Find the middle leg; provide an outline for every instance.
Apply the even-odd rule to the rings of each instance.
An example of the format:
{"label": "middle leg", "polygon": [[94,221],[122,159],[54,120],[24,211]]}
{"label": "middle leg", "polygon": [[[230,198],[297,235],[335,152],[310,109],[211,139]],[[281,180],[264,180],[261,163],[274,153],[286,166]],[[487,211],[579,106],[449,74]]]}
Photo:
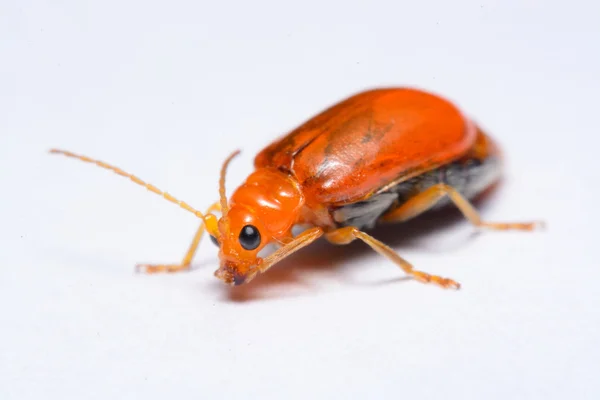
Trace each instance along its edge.
{"label": "middle leg", "polygon": [[347,244],[356,239],[360,239],[368,245],[375,251],[391,260],[403,270],[406,274],[410,275],[418,281],[426,283],[433,283],[445,288],[451,288],[460,289],[460,284],[451,279],[429,274],[421,271],[415,270],[412,265],[401,257],[392,249],[380,241],[354,227],[344,227],[326,234],[326,239],[335,244]]}

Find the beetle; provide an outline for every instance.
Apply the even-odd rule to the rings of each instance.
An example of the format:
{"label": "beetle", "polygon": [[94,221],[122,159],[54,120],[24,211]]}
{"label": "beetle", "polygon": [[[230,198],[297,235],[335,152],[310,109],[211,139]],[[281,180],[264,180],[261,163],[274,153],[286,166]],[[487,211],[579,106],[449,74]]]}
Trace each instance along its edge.
{"label": "beetle", "polygon": [[[147,273],[175,272],[189,269],[191,261],[206,229],[219,248],[220,267],[213,274],[227,284],[238,285],[250,282],[257,274],[265,272],[279,261],[322,237],[334,244],[343,245],[358,239],[399,266],[404,272],[418,281],[436,284],[444,288],[461,288],[457,281],[417,270],[388,246],[365,232],[382,223],[401,223],[428,211],[453,203],[475,227],[497,230],[517,230],[532,231],[540,222],[498,223],[484,222],[470,201],[493,185],[501,177],[502,157],[498,144],[453,103],[437,94],[410,87],[386,87],[372,89],[357,93],[329,107],[270,144],[255,157],[253,171],[228,200],[225,189],[226,169],[239,150],[228,156],[221,167],[219,185],[219,200],[203,213],[135,176],[109,164],[67,151],[54,149],[49,151],[98,165],[125,177],[196,215],[202,221],[183,260],[175,264],[138,265]],[[278,249],[263,258],[258,254],[269,244],[276,244]],[[298,225],[309,225],[307,229],[295,236],[291,230]]]}

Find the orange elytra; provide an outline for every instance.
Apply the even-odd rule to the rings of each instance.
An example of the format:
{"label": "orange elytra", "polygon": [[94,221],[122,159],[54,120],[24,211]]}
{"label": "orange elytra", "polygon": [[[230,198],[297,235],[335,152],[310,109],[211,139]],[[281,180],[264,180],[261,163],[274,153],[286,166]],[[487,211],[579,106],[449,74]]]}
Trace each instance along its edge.
{"label": "orange elytra", "polygon": [[[453,280],[418,271],[388,246],[364,232],[380,223],[403,222],[429,210],[453,203],[474,226],[498,230],[533,230],[537,223],[484,223],[470,201],[499,180],[501,172],[501,158],[498,145],[452,103],[434,94],[411,88],[381,88],[358,93],[332,106],[269,145],[256,156],[253,171],[228,200],[225,191],[225,177],[228,164],[238,151],[229,156],[221,168],[219,188],[220,200],[203,213],[136,177],[104,162],[61,150],[50,151],[92,163],[126,177],[199,217],[202,222],[182,263],[140,266],[147,272],[174,272],[188,269],[205,229],[219,247],[220,266],[214,274],[226,283],[236,285],[246,283],[292,253],[322,237],[335,244],[346,244],[356,239],[362,240],[378,253],[387,257],[418,281],[435,283],[446,288],[460,288],[459,284]],[[278,249],[263,258],[258,254],[269,244],[276,244]],[[298,225],[308,225],[307,229],[294,237],[291,229]]]}

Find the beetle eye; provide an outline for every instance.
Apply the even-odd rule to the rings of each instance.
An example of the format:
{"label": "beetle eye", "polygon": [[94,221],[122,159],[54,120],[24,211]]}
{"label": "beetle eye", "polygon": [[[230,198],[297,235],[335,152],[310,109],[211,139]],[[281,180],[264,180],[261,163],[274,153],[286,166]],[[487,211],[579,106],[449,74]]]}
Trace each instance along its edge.
{"label": "beetle eye", "polygon": [[220,246],[220,245],[216,237],[212,235],[209,235],[212,242],[218,247]]}
{"label": "beetle eye", "polygon": [[247,250],[252,250],[256,249],[259,245],[261,241],[261,237],[259,232],[257,228],[252,225],[247,225],[242,228],[239,237],[239,241],[242,247]]}

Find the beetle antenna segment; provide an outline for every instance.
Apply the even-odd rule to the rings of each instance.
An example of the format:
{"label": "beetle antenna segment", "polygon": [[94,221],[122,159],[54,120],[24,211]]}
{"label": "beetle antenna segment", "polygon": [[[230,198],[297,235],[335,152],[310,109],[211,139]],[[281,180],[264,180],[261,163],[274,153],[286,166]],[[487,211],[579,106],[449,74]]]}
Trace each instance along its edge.
{"label": "beetle antenna segment", "polygon": [[221,208],[222,216],[226,216],[228,212],[228,203],[226,195],[225,182],[227,168],[232,159],[240,153],[240,150],[236,150],[225,160],[223,164],[220,172],[219,189]]}
{"label": "beetle antenna segment", "polygon": [[187,211],[195,215],[205,221],[205,216],[199,211],[195,209],[186,203],[177,199],[168,193],[162,191],[151,184],[145,182],[139,178],[122,170],[119,168],[98,160],[93,159],[86,156],[80,155],[67,151],[56,149],[51,149],[49,152],[53,154],[61,154],[68,157],[78,159],[84,162],[95,164],[100,167],[112,171],[121,176],[128,178],[135,183],[158,195],[175,204]]}

